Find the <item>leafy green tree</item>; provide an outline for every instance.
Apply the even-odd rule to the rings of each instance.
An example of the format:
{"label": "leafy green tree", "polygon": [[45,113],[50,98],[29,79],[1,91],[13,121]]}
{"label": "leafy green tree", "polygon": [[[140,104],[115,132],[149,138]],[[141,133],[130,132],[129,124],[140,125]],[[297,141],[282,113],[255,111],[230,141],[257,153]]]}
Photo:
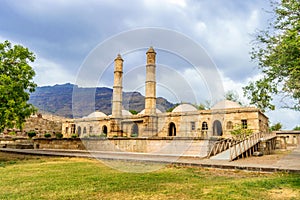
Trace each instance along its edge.
{"label": "leafy green tree", "polygon": [[300,0],[282,0],[279,2],[271,2],[275,16],[274,19],[266,30],[262,30],[257,34],[251,54],[251,59],[257,61],[263,77],[257,81],[248,83],[250,84],[243,88],[246,96],[250,99],[251,103],[264,110],[269,109],[274,110],[275,108],[272,102],[274,95],[281,95],[292,100],[293,103],[283,106],[300,111],[300,33]]}
{"label": "leafy green tree", "polygon": [[241,100],[240,102],[239,95],[237,94],[238,93],[232,90],[231,90],[227,92],[226,91],[225,98],[227,100],[236,102],[241,105],[242,105]]}
{"label": "leafy green tree", "polygon": [[300,130],[300,126],[296,126],[293,130]]}
{"label": "leafy green tree", "polygon": [[8,41],[4,41],[6,42],[0,43],[0,133],[6,128],[11,128],[16,127],[21,129],[26,118],[36,111],[33,105],[27,103],[31,92],[34,92],[36,85],[32,80],[35,74],[34,70],[32,68],[29,63],[34,61],[36,56],[26,48],[20,45],[16,45],[12,47],[11,43]]}
{"label": "leafy green tree", "polygon": [[278,131],[282,129],[282,124],[279,122],[275,124],[270,127],[270,131]]}

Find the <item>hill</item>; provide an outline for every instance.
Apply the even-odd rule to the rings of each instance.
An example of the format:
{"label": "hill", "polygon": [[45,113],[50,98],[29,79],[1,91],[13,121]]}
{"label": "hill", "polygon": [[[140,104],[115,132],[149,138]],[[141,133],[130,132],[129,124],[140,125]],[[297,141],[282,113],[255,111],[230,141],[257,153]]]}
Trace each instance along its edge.
{"label": "hill", "polygon": [[[94,110],[98,110],[103,112],[107,114],[107,115],[111,114],[112,89],[104,87],[88,88],[84,88],[68,83],[67,84],[50,86],[37,87],[35,92],[31,94],[29,102],[36,106],[40,110],[49,113],[64,117],[71,118],[73,117],[72,107],[73,97],[73,91],[76,91],[76,104],[79,109],[80,107],[80,112],[76,112],[76,117],[81,117],[85,116],[89,114]],[[145,97],[138,92],[123,92],[123,107],[128,110],[134,110],[138,112],[144,109],[144,103]],[[173,104],[161,97],[157,97],[157,106],[160,110],[164,111],[174,106]],[[86,99],[89,94],[94,94],[95,102],[94,106],[87,106]],[[91,107],[93,108],[91,111]]]}

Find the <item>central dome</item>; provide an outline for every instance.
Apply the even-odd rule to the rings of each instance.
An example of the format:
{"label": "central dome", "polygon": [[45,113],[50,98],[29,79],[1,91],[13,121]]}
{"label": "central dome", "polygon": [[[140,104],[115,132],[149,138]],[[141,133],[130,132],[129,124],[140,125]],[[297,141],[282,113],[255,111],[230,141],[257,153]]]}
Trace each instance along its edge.
{"label": "central dome", "polygon": [[172,112],[188,112],[197,111],[197,107],[196,109],[193,105],[189,104],[180,104],[180,105],[174,108]]}

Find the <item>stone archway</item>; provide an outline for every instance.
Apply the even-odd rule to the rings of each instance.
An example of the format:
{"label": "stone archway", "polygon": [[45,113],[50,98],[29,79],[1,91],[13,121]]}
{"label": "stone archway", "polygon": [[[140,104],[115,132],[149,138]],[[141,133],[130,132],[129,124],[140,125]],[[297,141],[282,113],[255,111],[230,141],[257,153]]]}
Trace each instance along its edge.
{"label": "stone archway", "polygon": [[102,127],[102,135],[103,133],[106,137],[107,135],[107,127],[108,126],[104,125]]}
{"label": "stone archway", "polygon": [[135,122],[132,126],[131,131],[131,137],[138,137],[139,133],[139,129],[137,124]]}
{"label": "stone archway", "polygon": [[168,132],[168,136],[176,136],[176,126],[172,121],[169,125]]}
{"label": "stone archway", "polygon": [[222,125],[220,121],[219,120],[215,120],[213,123],[213,135],[216,136],[222,136],[223,134]]}

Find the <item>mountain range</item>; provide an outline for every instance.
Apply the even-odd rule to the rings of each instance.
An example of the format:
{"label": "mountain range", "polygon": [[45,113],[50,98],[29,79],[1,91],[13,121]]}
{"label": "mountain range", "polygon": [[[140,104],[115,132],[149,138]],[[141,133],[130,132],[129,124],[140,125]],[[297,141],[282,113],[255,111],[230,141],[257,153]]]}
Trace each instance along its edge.
{"label": "mountain range", "polygon": [[[105,87],[88,87],[90,88],[79,87],[76,85],[68,83],[62,85],[47,86],[37,87],[34,93],[31,93],[29,102],[39,109],[39,111],[45,112],[59,116],[70,118],[76,118],[86,116],[92,112],[96,110],[100,111],[108,115],[111,114],[112,98],[113,89]],[[123,92],[123,105],[124,109],[129,110],[133,110],[139,112],[143,110],[145,105],[145,97],[139,92],[134,91],[132,92]],[[170,108],[174,107],[174,104],[165,99],[161,97],[157,97],[157,108],[164,112]]]}

